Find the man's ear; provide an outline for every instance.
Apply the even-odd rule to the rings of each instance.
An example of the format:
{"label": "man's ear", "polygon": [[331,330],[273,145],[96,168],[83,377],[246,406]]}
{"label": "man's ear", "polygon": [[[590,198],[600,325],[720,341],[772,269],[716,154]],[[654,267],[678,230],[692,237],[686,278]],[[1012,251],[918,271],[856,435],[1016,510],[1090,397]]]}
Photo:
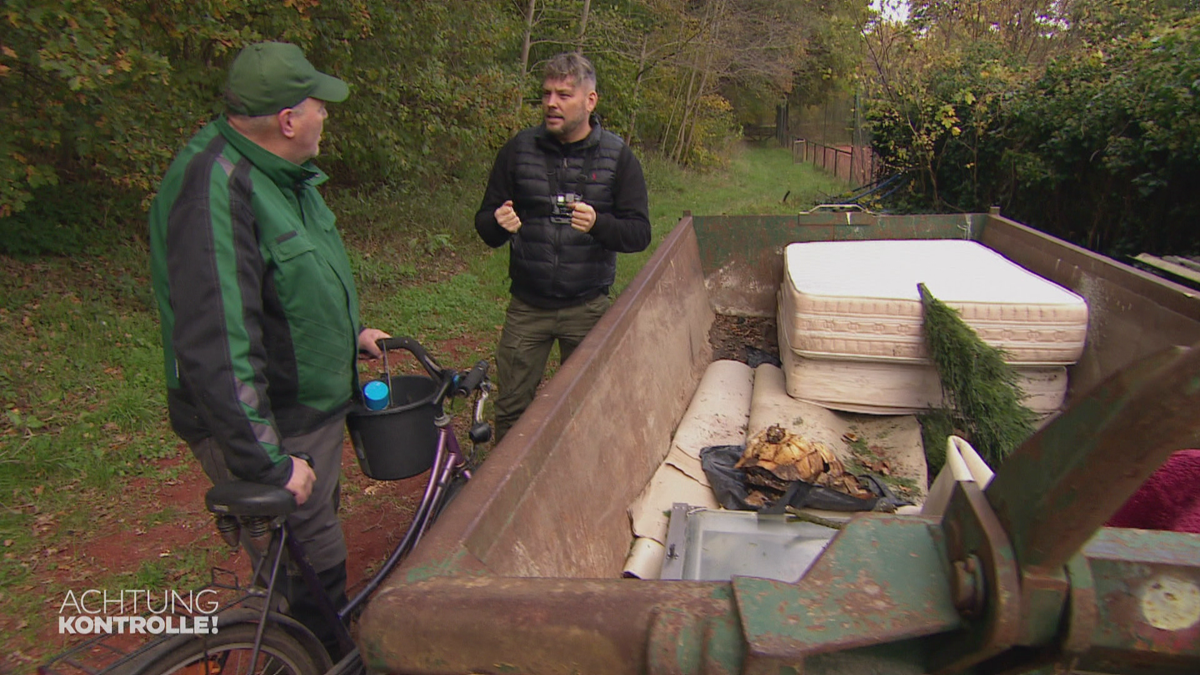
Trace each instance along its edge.
{"label": "man's ear", "polygon": [[283,108],[276,116],[280,133],[286,138],[291,139],[297,134],[294,126],[295,111],[291,108]]}
{"label": "man's ear", "polygon": [[593,112],[597,104],[598,100],[598,96],[597,91],[593,90],[588,93],[587,98],[587,110],[589,113]]}

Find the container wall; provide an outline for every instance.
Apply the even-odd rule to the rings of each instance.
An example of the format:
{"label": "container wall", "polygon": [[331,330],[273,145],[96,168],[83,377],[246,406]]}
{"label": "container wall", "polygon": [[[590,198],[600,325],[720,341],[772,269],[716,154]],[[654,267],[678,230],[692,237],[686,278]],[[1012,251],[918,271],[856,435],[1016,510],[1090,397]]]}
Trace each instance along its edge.
{"label": "container wall", "polygon": [[670,439],[713,352],[706,338],[714,317],[705,293],[697,243],[690,221],[685,219],[671,234],[568,361],[540,391],[538,397],[439,520],[416,551],[389,583],[431,574],[480,573],[508,576],[619,577],[632,537],[627,509],[668,452]]}
{"label": "container wall", "polygon": [[722,314],[754,316],[774,316],[776,312],[776,295],[783,273],[783,251],[787,244],[797,242],[874,239],[941,239],[950,238],[977,239],[985,216],[973,214],[905,216],[882,216],[856,211],[842,212],[815,212],[789,216],[697,216],[693,218],[709,297],[716,311]]}
{"label": "container wall", "polygon": [[1193,345],[1200,341],[1200,294],[1190,289],[1052,237],[1010,220],[993,215],[987,217],[979,240],[1018,264],[1083,296],[1089,305],[1089,327],[1084,353],[1078,364],[1069,369],[1070,383],[1068,402],[1134,361],[1173,345]]}

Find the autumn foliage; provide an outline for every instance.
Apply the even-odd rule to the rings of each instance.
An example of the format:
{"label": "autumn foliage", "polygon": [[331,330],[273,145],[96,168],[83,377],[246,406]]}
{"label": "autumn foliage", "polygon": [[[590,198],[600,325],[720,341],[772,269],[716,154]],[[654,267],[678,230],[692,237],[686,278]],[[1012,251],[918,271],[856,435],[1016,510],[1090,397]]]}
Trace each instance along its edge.
{"label": "autumn foliage", "polygon": [[739,127],[735,106],[747,107],[750,98],[774,101],[799,89],[818,90],[807,81],[831,81],[855,62],[845,54],[855,42],[868,0],[535,0],[442,2],[373,0],[8,0],[0,11],[0,181],[0,252],[70,252],[100,231],[140,235],[145,204],[179,146],[220,110],[217,102],[229,61],[245,43],[279,39],[299,44],[317,67],[345,79],[353,87],[350,99],[332,108],[320,163],[340,183],[393,186],[392,194],[422,195],[486,162],[513,130],[536,120],[540,63],[557,52],[579,48],[597,63],[605,126],[648,149],[658,149],[684,165],[713,163]]}
{"label": "autumn foliage", "polygon": [[979,211],[998,205],[1009,216],[1089,248],[1109,253],[1200,253],[1200,199],[1200,20],[1194,2],[1166,0],[1076,0],[1069,2],[1002,0],[969,3],[954,0],[914,3],[914,20],[909,26],[881,26],[869,36],[869,112],[876,150],[892,171],[906,174],[910,180],[891,207],[927,211]]}

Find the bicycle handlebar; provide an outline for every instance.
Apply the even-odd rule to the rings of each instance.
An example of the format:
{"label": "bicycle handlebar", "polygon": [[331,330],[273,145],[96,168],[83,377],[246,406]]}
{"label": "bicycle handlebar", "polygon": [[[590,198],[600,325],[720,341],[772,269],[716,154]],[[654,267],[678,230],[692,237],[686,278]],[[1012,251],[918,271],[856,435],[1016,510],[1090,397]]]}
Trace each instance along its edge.
{"label": "bicycle handlebar", "polygon": [[467,396],[473,391],[479,388],[486,378],[489,365],[486,360],[481,360],[465,375],[457,385],[454,390],[455,395]]}
{"label": "bicycle handlebar", "polygon": [[461,376],[457,371],[441,367],[416,340],[410,337],[390,337],[377,340],[377,344],[384,353],[385,363],[387,351],[403,349],[411,353],[433,378],[443,382],[434,399],[439,403],[447,396],[468,396],[473,392],[480,389],[487,378],[489,363],[485,360],[478,361],[471,370]]}
{"label": "bicycle handlebar", "polygon": [[438,364],[415,339],[408,337],[391,337],[378,339],[376,343],[384,353],[394,350],[403,349],[410,352],[429,373],[434,379],[442,379],[445,369]]}

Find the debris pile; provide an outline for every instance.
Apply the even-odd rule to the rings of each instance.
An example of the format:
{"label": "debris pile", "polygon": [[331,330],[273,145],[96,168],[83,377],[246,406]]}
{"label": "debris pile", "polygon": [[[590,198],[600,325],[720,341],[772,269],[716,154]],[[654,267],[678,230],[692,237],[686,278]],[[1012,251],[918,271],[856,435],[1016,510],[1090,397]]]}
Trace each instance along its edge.
{"label": "debris pile", "polygon": [[747,483],[754,486],[747,497],[747,503],[758,506],[774,502],[795,480],[827,488],[861,499],[873,498],[874,494],[862,488],[856,477],[846,472],[842,463],[826,445],[799,436],[778,425],[773,425],[753,435],[734,468],[744,469]]}

